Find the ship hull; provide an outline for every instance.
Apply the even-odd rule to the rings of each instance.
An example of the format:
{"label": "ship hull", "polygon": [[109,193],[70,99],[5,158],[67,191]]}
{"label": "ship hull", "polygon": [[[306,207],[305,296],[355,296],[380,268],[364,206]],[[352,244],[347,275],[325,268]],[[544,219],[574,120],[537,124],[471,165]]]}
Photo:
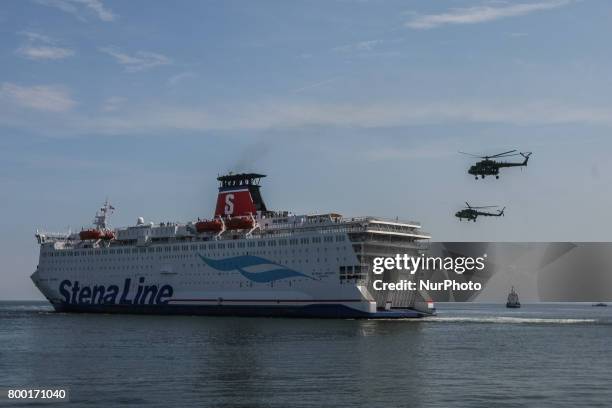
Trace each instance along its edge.
{"label": "ship hull", "polygon": [[519,304],[515,304],[507,303],[506,306],[508,308],[519,308],[522,306]]}
{"label": "ship hull", "polygon": [[171,315],[218,316],[264,317],[330,318],[353,319],[361,318],[366,319],[393,319],[420,318],[433,315],[434,314],[412,309],[397,309],[368,312],[361,311],[340,303],[336,304],[293,306],[229,305],[98,305],[76,305],[59,303],[61,304],[53,304],[55,311],[63,313],[89,313],[124,314]]}

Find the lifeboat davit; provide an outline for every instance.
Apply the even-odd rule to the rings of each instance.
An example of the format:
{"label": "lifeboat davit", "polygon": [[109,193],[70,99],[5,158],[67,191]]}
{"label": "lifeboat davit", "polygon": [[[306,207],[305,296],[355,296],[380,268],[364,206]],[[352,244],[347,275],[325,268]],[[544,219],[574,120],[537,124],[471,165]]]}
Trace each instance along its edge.
{"label": "lifeboat davit", "polygon": [[226,222],[226,227],[231,230],[234,229],[251,229],[255,226],[255,222],[252,218],[240,217],[235,217],[228,219]]}
{"label": "lifeboat davit", "polygon": [[111,240],[115,238],[115,234],[114,232],[110,230],[107,230],[103,232],[102,239]]}
{"label": "lifeboat davit", "polygon": [[107,230],[90,229],[88,230],[84,230],[79,233],[80,240],[96,240],[100,239],[111,240],[115,238],[115,235],[113,231]]}
{"label": "lifeboat davit", "polygon": [[200,221],[196,222],[195,226],[198,233],[207,232],[218,232],[222,230],[223,229],[223,225],[221,221],[217,219],[213,219],[215,220],[210,220]]}

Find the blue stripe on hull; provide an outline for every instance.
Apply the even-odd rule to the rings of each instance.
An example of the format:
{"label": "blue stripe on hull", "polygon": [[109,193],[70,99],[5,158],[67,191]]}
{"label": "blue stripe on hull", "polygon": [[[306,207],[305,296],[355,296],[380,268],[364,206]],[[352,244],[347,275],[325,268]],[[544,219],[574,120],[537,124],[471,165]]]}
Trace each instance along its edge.
{"label": "blue stripe on hull", "polygon": [[418,318],[430,315],[430,314],[410,309],[402,309],[382,310],[375,313],[368,313],[359,311],[340,304],[311,305],[303,306],[269,306],[255,305],[251,306],[185,305],[107,305],[65,304],[53,304],[56,312],[91,313],[149,314],[164,315],[197,315],[220,316],[269,317],[292,317],[315,318],[383,318],[387,319],[396,318]]}

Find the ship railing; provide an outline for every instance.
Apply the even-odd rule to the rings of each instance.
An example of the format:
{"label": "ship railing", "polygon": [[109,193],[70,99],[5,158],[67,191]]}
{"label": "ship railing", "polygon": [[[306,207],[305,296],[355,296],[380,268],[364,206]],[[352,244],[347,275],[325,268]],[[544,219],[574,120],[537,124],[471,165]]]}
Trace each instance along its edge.
{"label": "ship railing", "polygon": [[265,226],[265,230],[269,231],[289,229],[298,229],[301,231],[308,229],[341,228],[353,225],[365,226],[366,224],[370,227],[392,228],[396,227],[402,229],[420,229],[421,227],[420,223],[413,221],[407,221],[395,219],[393,220],[380,217],[366,216],[362,217],[345,217],[336,221],[332,220],[328,220],[324,222],[317,223],[299,222],[292,222],[269,224]]}
{"label": "ship railing", "polygon": [[71,234],[70,232],[66,233],[53,232],[49,232],[37,230],[35,235],[39,243],[48,242],[61,241],[65,241],[69,239]]}
{"label": "ship railing", "polygon": [[362,216],[364,217],[359,217],[343,218],[343,221],[351,221],[353,220],[363,222],[373,223],[377,223],[383,225],[394,225],[415,228],[421,228],[420,222],[409,220],[405,220],[398,218],[394,218],[394,219],[382,217],[372,216]]}
{"label": "ship railing", "polygon": [[416,239],[430,239],[429,234],[423,231],[408,227],[397,228],[391,228],[379,227],[378,225],[357,223],[341,224],[318,226],[299,226],[282,228],[268,229],[263,229],[259,234],[253,234],[253,238],[272,236],[279,237],[289,237],[295,234],[314,232],[321,235],[340,233],[366,233],[379,234],[383,236],[386,234],[390,235],[412,237]]}
{"label": "ship railing", "polygon": [[409,242],[401,240],[386,240],[374,238],[369,238],[365,241],[358,240],[356,241],[352,241],[353,244],[363,244],[365,247],[364,251],[374,247],[374,251],[375,250],[379,251],[387,247],[392,249],[397,248],[402,248],[406,247],[422,251],[430,249],[430,243],[427,241],[411,241]]}

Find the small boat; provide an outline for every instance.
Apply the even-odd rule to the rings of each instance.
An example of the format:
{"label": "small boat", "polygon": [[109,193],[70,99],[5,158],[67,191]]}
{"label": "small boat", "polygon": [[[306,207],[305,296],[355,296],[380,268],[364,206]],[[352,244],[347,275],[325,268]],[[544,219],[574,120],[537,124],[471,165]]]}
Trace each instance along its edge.
{"label": "small boat", "polygon": [[223,228],[223,224],[221,220],[217,219],[212,219],[214,220],[208,220],[200,221],[196,222],[195,226],[198,233],[207,232],[218,232],[222,230]]}
{"label": "small boat", "polygon": [[80,239],[83,240],[94,240],[101,239],[103,235],[103,231],[96,229],[90,229],[86,230],[82,230],[79,234]]}
{"label": "small boat", "polygon": [[242,229],[250,229],[254,227],[255,223],[254,219],[250,217],[233,217],[226,220],[226,225],[227,229],[231,230]]}
{"label": "small boat", "polygon": [[515,287],[512,287],[511,291],[508,295],[506,306],[508,308],[520,308],[521,306],[518,295],[514,288]]}
{"label": "small boat", "polygon": [[609,306],[605,303],[601,302],[597,303],[596,303],[591,306],[598,307],[605,307]]}
{"label": "small boat", "polygon": [[82,240],[96,240],[100,239],[107,240],[111,240],[115,238],[115,233],[111,230],[87,229],[89,230],[82,230],[79,234],[79,238]]}

